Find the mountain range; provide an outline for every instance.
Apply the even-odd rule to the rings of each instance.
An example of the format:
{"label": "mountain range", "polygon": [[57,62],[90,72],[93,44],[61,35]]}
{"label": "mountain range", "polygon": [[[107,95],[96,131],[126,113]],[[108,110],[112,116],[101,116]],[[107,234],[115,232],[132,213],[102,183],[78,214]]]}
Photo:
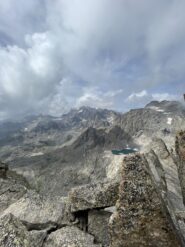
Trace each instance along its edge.
{"label": "mountain range", "polygon": [[[118,198],[110,197],[108,201],[96,205],[81,206],[82,200],[76,205],[76,198],[86,196],[81,192],[86,190],[86,195],[91,195],[88,200],[92,201],[93,195],[102,190],[101,199],[106,190],[110,192],[110,183],[111,185],[111,192],[117,190],[122,177],[123,168],[124,150],[135,153],[144,153],[149,152],[156,139],[160,139],[169,151],[169,155],[173,156],[175,148],[175,136],[178,131],[185,128],[185,107],[182,103],[175,101],[152,101],[143,108],[130,110],[129,112],[123,113],[105,109],[96,109],[89,107],[82,107],[78,109],[72,109],[70,112],[59,117],[41,115],[35,116],[28,116],[23,119],[19,120],[4,121],[0,123],[0,159],[2,163],[8,165],[8,180],[2,182],[4,187],[7,182],[9,187],[14,188],[16,191],[11,199],[9,194],[6,199],[2,199],[1,205],[3,214],[10,212],[23,222],[29,231],[34,230],[39,234],[44,233],[42,244],[37,246],[59,246],[51,241],[51,245],[47,243],[48,234],[57,229],[61,229],[63,224],[67,227],[72,226],[67,223],[60,223],[54,218],[58,217],[59,211],[70,197],[73,202],[72,206],[74,209],[74,214],[69,213],[71,217],[78,218],[79,224],[84,225],[81,220],[88,220],[84,217],[90,208],[95,209],[107,208],[114,205]],[[95,236],[95,242],[89,240],[89,245],[73,245],[76,246],[91,246],[91,243],[98,244],[93,246],[109,246],[103,236],[98,235],[94,229],[87,233]],[[41,201],[52,219],[47,218],[47,214],[43,213],[37,218],[37,213],[34,212]],[[14,207],[23,207],[28,209],[25,213],[31,214],[30,218],[18,212],[14,214]],[[110,218],[109,210],[100,215],[100,220]],[[29,212],[33,200],[37,204],[33,206],[33,212]],[[50,212],[51,206],[55,212],[54,216]],[[151,159],[151,155],[146,156],[146,160]],[[71,228],[65,230],[74,231],[78,230]],[[83,210],[83,218],[79,212]],[[9,217],[9,221],[16,220]],[[126,162],[136,163],[132,160]],[[63,246],[74,246],[72,245],[60,245]],[[118,151],[117,155],[113,150]],[[71,234],[67,232],[63,234]],[[136,160],[141,159],[137,157]]]}

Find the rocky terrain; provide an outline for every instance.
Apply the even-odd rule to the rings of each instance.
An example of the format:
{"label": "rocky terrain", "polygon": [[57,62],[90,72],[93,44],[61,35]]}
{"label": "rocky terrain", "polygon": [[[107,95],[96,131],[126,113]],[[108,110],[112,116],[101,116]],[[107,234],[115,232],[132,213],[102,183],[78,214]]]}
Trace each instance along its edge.
{"label": "rocky terrain", "polygon": [[[108,110],[85,107],[74,109],[61,117],[41,116],[30,116],[20,120],[5,122],[0,123],[0,246],[24,247],[28,246],[47,247],[84,247],[99,246],[110,247],[167,246],[171,247],[185,246],[185,192],[185,182],[184,178],[185,168],[185,134],[181,130],[185,129],[185,106],[178,102],[163,101],[161,102],[153,101],[144,108],[132,110],[124,114]],[[120,155],[115,155],[112,150],[123,150]],[[124,150],[131,150],[133,154],[124,154]]]}

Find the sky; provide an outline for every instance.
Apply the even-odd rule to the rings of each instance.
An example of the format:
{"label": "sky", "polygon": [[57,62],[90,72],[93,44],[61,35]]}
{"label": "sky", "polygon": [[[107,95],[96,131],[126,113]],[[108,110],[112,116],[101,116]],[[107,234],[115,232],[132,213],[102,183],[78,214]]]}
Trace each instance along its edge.
{"label": "sky", "polygon": [[4,1],[0,0],[0,119],[13,118],[27,114],[49,114],[58,116],[75,107],[87,106],[112,109],[124,112],[131,108],[141,107],[152,100],[180,100],[185,92],[185,17],[184,13],[185,5],[185,0],[57,0],[8,0]]}

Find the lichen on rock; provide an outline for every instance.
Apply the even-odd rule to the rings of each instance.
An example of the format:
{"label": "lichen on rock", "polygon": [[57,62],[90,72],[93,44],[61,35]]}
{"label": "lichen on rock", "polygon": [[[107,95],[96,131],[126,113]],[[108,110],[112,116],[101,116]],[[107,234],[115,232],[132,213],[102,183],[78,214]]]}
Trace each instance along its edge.
{"label": "lichen on rock", "polygon": [[157,194],[155,187],[145,166],[140,155],[133,155],[131,156],[125,157],[122,169],[122,179],[119,190],[119,198],[116,205],[117,211],[111,216],[110,225],[111,247],[148,247],[148,246],[175,247],[180,246],[173,231],[164,213],[160,199]]}

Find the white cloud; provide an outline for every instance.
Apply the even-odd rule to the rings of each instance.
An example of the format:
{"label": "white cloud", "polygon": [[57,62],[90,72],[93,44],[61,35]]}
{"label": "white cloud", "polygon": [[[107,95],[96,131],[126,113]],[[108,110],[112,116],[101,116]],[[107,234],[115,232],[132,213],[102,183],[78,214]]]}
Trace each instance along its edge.
{"label": "white cloud", "polygon": [[134,106],[138,108],[138,107],[142,107],[142,106],[147,104],[150,101],[155,101],[172,100],[179,100],[179,99],[178,95],[166,93],[150,93],[146,91],[148,90],[142,90],[142,91],[135,93],[133,93],[126,98],[125,103],[129,104],[131,107],[135,107]]}
{"label": "white cloud", "polygon": [[84,104],[99,107],[109,107],[120,110],[124,110],[128,108],[137,106],[139,101],[141,106],[147,100],[156,99],[171,99],[171,93],[174,89],[174,95],[181,94],[185,89],[183,81],[185,77],[184,63],[185,49],[185,18],[184,14],[185,2],[177,0],[117,0],[68,0],[18,1],[8,0],[0,2],[0,47],[0,114],[12,116],[29,112],[46,112],[54,114],[60,114],[71,107]]}
{"label": "white cloud", "polygon": [[142,91],[137,93],[133,93],[130,95],[129,96],[127,99],[127,101],[134,101],[136,99],[142,98],[148,96],[148,94],[146,90],[144,90]]}
{"label": "white cloud", "polygon": [[118,95],[122,94],[123,90],[109,91],[105,93],[101,91],[97,88],[96,87],[94,88],[85,88],[83,91],[83,95],[78,98],[75,107],[85,106],[83,105],[88,106],[99,108],[114,108],[115,99]]}
{"label": "white cloud", "polygon": [[167,93],[153,93],[152,96],[153,99],[158,101],[169,100],[180,100],[178,95],[171,94]]}
{"label": "white cloud", "polygon": [[0,100],[0,111],[6,110],[13,114],[13,112],[16,114],[32,109],[35,111],[36,109],[41,110],[43,109],[38,109],[39,102],[51,95],[55,94],[56,90],[56,87],[61,79],[63,74],[62,66],[62,62],[61,57],[58,61],[55,52],[55,44],[52,39],[49,33],[42,33],[28,37],[30,38],[26,37],[27,41],[30,46],[26,49],[20,48],[17,46],[9,46],[5,48],[0,47],[0,61],[3,61],[0,70],[0,89],[1,93]]}

